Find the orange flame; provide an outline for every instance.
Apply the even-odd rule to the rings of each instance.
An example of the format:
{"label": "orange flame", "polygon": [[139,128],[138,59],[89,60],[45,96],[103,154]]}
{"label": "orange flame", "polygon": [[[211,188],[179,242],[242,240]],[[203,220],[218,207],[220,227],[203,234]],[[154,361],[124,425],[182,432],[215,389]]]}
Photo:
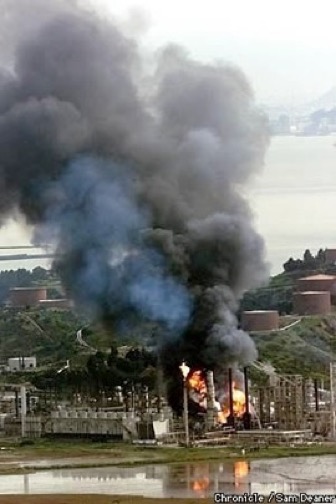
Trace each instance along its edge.
{"label": "orange flame", "polygon": [[[206,381],[203,374],[201,370],[196,370],[191,372],[187,378],[188,388],[199,396],[198,401],[201,405],[206,397],[207,391],[207,386]],[[235,417],[240,417],[244,414],[245,410],[245,396],[244,392],[237,387],[234,381],[232,385],[233,405],[233,412]],[[220,405],[220,409],[217,414],[217,418],[219,423],[227,423],[227,418],[229,417],[230,413],[228,401],[228,397],[227,400],[224,404]]]}
{"label": "orange flame", "polygon": [[197,370],[192,372],[188,379],[188,384],[190,388],[201,394],[205,394],[207,393],[207,389],[206,382],[203,376],[202,371]]}
{"label": "orange flame", "polygon": [[[233,406],[233,410],[234,416],[239,417],[240,417],[244,414],[245,410],[245,396],[244,392],[236,387],[236,383],[234,382],[233,381],[232,388]],[[230,406],[225,406],[227,407],[223,408],[223,413],[226,419],[230,414],[229,407]]]}

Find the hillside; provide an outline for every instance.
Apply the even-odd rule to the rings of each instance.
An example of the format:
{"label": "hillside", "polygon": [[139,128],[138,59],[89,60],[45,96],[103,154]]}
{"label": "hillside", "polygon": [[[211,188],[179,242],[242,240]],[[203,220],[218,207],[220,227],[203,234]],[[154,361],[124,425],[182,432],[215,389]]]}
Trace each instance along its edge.
{"label": "hillside", "polygon": [[1,363],[4,364],[9,357],[36,355],[39,365],[44,365],[52,362],[56,363],[70,358],[70,356],[74,356],[80,351],[76,342],[76,331],[84,325],[84,320],[73,313],[64,311],[26,310],[2,309],[0,312],[0,349]]}
{"label": "hillside", "polygon": [[[81,366],[85,364],[88,357],[94,353],[94,349],[106,353],[110,351],[111,345],[132,345],[142,341],[149,340],[155,336],[155,328],[148,324],[140,324],[120,329],[117,336],[99,324],[91,324],[85,314],[79,314],[69,311],[30,309],[26,310],[4,308],[0,309],[0,364],[6,364],[9,357],[36,356],[38,365],[44,367],[54,367],[70,359],[74,366]],[[81,340],[77,339],[77,332],[82,329]]]}
{"label": "hillside", "polygon": [[298,324],[286,330],[252,334],[252,337],[255,342],[259,352],[259,360],[263,362],[269,362],[274,366],[277,372],[287,374],[300,374],[306,377],[329,379],[329,365],[331,360],[336,357],[336,315],[331,315],[322,317],[314,316],[302,318]]}
{"label": "hillside", "polygon": [[[5,363],[8,357],[27,355],[35,355],[39,365],[46,369],[50,367],[54,369],[64,364],[67,359],[71,359],[72,364],[80,367],[85,366],[88,358],[93,352],[81,345],[76,338],[77,331],[88,323],[84,318],[70,312],[47,311],[35,310],[25,311],[3,310],[0,313],[0,347],[1,363]],[[331,315],[322,317],[305,317],[296,325],[285,330],[257,333],[251,335],[259,351],[259,361],[272,363],[278,373],[299,374],[308,377],[328,379],[330,360],[336,356],[336,316]],[[125,338],[119,341],[112,335],[106,332],[102,327],[89,325],[83,332],[83,340],[94,348],[107,354],[110,349],[111,345],[121,345],[125,344]],[[138,327],[132,342],[130,338],[128,344],[144,341],[143,336],[153,333],[153,327]],[[265,382],[266,376],[256,370],[251,373],[258,382]],[[294,318],[288,317],[282,317],[282,326],[290,324]]]}

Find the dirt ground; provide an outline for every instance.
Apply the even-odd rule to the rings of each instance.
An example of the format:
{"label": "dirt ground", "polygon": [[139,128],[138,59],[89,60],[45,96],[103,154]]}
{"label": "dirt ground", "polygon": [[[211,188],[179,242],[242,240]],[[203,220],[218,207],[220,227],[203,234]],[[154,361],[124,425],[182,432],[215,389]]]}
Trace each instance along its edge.
{"label": "dirt ground", "polygon": [[0,498],[0,504],[81,504],[159,504],[201,504],[208,504],[213,503],[213,499],[172,499],[174,498],[156,499],[128,496],[116,496],[108,495],[104,496],[98,495],[7,495],[2,495]]}

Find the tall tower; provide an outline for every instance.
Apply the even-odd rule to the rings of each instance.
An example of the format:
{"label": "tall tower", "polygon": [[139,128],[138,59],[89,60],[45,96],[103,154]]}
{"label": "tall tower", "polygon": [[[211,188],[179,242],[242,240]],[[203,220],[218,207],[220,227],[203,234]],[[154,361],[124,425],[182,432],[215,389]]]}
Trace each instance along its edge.
{"label": "tall tower", "polygon": [[214,380],[213,371],[208,371],[206,375],[207,385],[207,428],[211,430],[214,426],[215,422],[215,395]]}

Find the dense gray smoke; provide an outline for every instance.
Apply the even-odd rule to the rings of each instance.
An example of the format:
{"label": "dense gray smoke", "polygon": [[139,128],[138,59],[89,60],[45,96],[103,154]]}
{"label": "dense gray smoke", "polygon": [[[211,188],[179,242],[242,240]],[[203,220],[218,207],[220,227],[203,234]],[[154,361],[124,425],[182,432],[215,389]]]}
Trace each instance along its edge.
{"label": "dense gray smoke", "polygon": [[35,239],[38,243],[53,243],[59,256],[55,264],[70,295],[98,317],[122,320],[133,314],[162,324],[165,339],[166,370],[177,365],[183,357],[192,365],[198,364],[220,370],[227,362],[245,363],[256,358],[255,348],[248,336],[237,328],[236,312],[239,299],[246,289],[258,284],[266,275],[263,241],[253,228],[249,207],[242,194],[242,188],[261,167],[268,142],[265,119],[255,106],[250,86],[239,69],[232,66],[201,64],[190,59],[181,48],[173,46],[162,49],[151,66],[145,64],[136,41],[126,37],[117,26],[69,3],[54,1],[51,9],[49,2],[30,2],[25,11],[26,31],[22,32],[18,21],[17,36],[12,21],[20,18],[21,2],[3,2],[3,12],[11,6],[11,28],[2,30],[2,44],[12,47],[13,59],[0,74],[0,211],[3,219],[19,209],[36,230]]}

